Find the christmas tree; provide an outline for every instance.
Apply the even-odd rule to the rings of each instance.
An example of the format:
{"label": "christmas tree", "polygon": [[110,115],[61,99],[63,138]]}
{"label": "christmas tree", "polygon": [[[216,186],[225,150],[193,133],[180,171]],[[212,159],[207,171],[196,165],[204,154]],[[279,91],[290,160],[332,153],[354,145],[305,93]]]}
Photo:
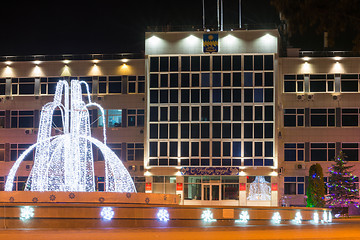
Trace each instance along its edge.
{"label": "christmas tree", "polygon": [[250,182],[249,194],[247,199],[250,200],[271,200],[271,187],[269,186],[269,182],[266,181],[264,176],[256,176],[254,181],[251,184]]}
{"label": "christmas tree", "polygon": [[309,183],[307,190],[307,207],[324,207],[325,205],[325,201],[324,197],[325,193],[325,186],[323,178],[323,171],[321,165],[317,163],[317,164],[312,165],[309,170],[309,179],[308,183]]}
{"label": "christmas tree", "polygon": [[355,184],[357,177],[352,174],[350,170],[353,166],[348,166],[347,163],[349,163],[345,160],[346,156],[341,150],[338,156],[334,160],[335,163],[329,168],[329,178],[327,184],[326,184],[329,189],[329,197],[327,201],[328,207],[347,208],[351,203],[359,207],[358,198],[359,200],[358,194],[358,190]]}

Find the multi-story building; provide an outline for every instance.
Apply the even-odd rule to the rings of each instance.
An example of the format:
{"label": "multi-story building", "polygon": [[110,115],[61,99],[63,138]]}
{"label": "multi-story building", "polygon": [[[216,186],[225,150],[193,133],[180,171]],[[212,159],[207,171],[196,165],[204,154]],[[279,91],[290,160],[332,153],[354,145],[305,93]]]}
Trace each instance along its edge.
{"label": "multi-story building", "polygon": [[148,192],[174,193],[181,194],[184,204],[262,205],[277,205],[277,174],[278,162],[276,154],[275,121],[275,96],[278,43],[278,31],[273,31],[173,32],[146,33],[145,47],[147,76],[147,125],[145,149],[145,163]]}
{"label": "multi-story building", "polygon": [[279,59],[279,70],[278,101],[278,145],[279,169],[281,173],[279,180],[280,192],[289,198],[289,203],[295,205],[304,205],[306,201],[306,190],[308,172],[311,165],[319,162],[323,169],[326,182],[328,175],[328,168],[332,165],[332,161],[341,150],[348,156],[349,165],[356,165],[353,169],[355,175],[360,176],[359,151],[360,132],[359,125],[359,110],[360,104],[359,83],[360,57],[339,57],[347,54],[343,52],[336,52],[328,53],[329,57],[313,57],[317,54],[313,52],[305,52],[300,54],[307,57],[285,57]]}
{"label": "multi-story building", "polygon": [[[103,136],[102,127],[105,123],[107,127],[107,144],[122,160],[133,177],[139,191],[144,191],[145,185],[145,179],[143,175],[145,106],[145,80],[144,61],[141,55],[119,55],[83,55],[51,56],[11,57],[3,58],[1,63],[0,90],[0,189],[3,190],[6,177],[11,167],[20,154],[37,141],[37,134],[42,106],[53,100],[56,84],[60,80],[68,80],[77,79],[87,82],[94,102],[99,103],[104,109],[107,116],[103,119],[96,108],[90,111],[92,135],[102,141]],[[28,176],[32,168],[34,153],[32,152],[19,167],[15,181],[14,190],[23,190]],[[95,171],[97,190],[104,191],[104,164],[101,153],[94,148]],[[61,134],[62,130],[61,111],[56,109],[53,116],[53,134]]]}
{"label": "multi-story building", "polygon": [[[345,57],[345,53],[332,52],[329,57],[314,57],[314,53],[299,52],[292,57],[282,56],[279,34],[277,30],[236,30],[232,31],[151,32],[145,33],[145,56],[119,54],[115,55],[41,56],[3,58],[0,67],[0,190],[13,163],[23,151],[36,141],[36,135],[42,106],[53,99],[56,82],[61,79],[80,79],[89,84],[93,101],[103,106],[107,116],[103,119],[96,108],[90,111],[93,136],[102,140],[102,126],[106,123],[108,144],[124,163],[132,176],[138,192],[180,194],[183,204],[208,205],[261,206],[278,206],[286,199],[286,204],[304,206],[308,172],[311,164],[318,163],[322,165],[326,181],[328,176],[327,169],[340,150],[344,151],[355,166],[354,175],[360,175],[359,154],[359,83],[360,57]],[[34,162],[31,153],[22,164],[15,180],[14,190],[22,190]],[[101,154],[94,147],[95,172],[98,192],[104,190],[104,164]],[[62,130],[60,112],[55,110],[53,119],[54,125],[53,134],[60,134]]]}

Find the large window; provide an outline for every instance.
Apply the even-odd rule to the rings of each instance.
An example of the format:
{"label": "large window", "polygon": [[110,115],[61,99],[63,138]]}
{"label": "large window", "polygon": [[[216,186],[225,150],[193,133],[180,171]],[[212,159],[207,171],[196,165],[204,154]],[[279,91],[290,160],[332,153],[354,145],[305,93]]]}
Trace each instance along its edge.
{"label": "large window", "polygon": [[342,125],[343,127],[345,126],[352,127],[356,127],[358,126],[359,110],[360,109],[354,108],[344,108],[340,111],[342,111]]}
{"label": "large window", "polygon": [[335,109],[311,109],[310,112],[310,122],[312,127],[335,127]]}
{"label": "large window", "polygon": [[311,161],[333,161],[333,160],[335,156],[335,143],[311,143],[310,145],[310,149]]}
{"label": "large window", "polygon": [[358,92],[358,85],[359,75],[357,74],[341,74],[341,92]]}
{"label": "large window", "polygon": [[11,111],[11,128],[33,128],[34,126],[34,111]]}
{"label": "large window", "polygon": [[304,126],[304,109],[284,109],[284,127],[299,127]]}
{"label": "large window", "polygon": [[128,79],[128,93],[144,93],[145,91],[145,76],[129,76]]}
{"label": "large window", "polygon": [[359,143],[342,143],[342,150],[346,155],[347,156],[346,160],[349,161],[359,161]]}
{"label": "large window", "polygon": [[153,193],[170,194],[176,194],[176,177],[174,176],[154,176],[153,179]]}
{"label": "large window", "polygon": [[144,109],[128,109],[127,112],[127,123],[128,127],[133,127],[135,126],[140,127],[144,126]]}
{"label": "large window", "polygon": [[[24,151],[28,149],[32,144],[10,144],[11,161],[16,161]],[[33,161],[34,157],[34,151],[32,151],[26,155],[24,159],[24,161]]]}
{"label": "large window", "polygon": [[284,161],[304,161],[304,143],[285,143],[284,146]]}
{"label": "large window", "polygon": [[[105,117],[106,119],[106,123],[107,123],[106,127],[112,128],[121,127],[122,125],[122,110],[120,109],[112,109],[108,110],[104,110]],[[98,117],[99,115],[98,123],[99,121],[98,125],[99,127],[103,127],[104,123],[104,119],[100,110],[98,110]]]}
{"label": "large window", "polygon": [[142,143],[127,143],[127,161],[143,161],[144,157],[144,144]]}
{"label": "large window", "polygon": [[287,195],[301,195],[305,194],[305,177],[284,177],[284,194]]}
{"label": "large window", "polygon": [[284,75],[284,91],[285,93],[290,92],[300,92],[300,93],[304,92],[304,75]]}

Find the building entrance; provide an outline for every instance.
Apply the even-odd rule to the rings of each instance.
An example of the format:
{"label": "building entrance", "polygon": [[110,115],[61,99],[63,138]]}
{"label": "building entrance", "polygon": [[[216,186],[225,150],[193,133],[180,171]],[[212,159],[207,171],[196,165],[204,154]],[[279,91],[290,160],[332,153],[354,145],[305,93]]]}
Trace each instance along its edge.
{"label": "building entrance", "polygon": [[203,200],[206,201],[219,201],[221,196],[220,195],[221,193],[220,188],[220,184],[218,183],[210,183],[208,184],[203,184]]}

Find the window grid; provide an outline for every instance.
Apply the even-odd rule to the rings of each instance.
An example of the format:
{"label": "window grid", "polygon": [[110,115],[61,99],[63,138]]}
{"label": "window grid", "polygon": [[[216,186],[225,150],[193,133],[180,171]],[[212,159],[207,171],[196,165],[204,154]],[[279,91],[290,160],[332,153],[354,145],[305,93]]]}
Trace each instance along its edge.
{"label": "window grid", "polygon": [[[235,144],[241,153],[243,149],[244,133],[243,105],[251,106],[261,112],[262,117],[258,118],[252,117],[252,121],[247,123],[257,126],[261,125],[261,134],[253,127],[251,135],[246,139],[251,142],[256,140],[258,146],[262,144],[262,153],[266,142],[273,140],[274,105],[274,77],[273,68],[269,69],[262,65],[255,70],[256,78],[252,80],[251,86],[245,88],[242,78],[244,73],[241,69],[241,65],[235,66],[236,58],[240,56],[224,55],[220,56],[203,56],[150,57],[150,106],[149,111],[150,147],[154,147],[154,152],[158,154],[150,157],[150,165],[160,166],[159,158],[169,158],[170,142],[176,141],[179,165],[190,165],[192,161],[194,166],[217,165],[229,165],[240,166],[244,154],[237,154],[231,143],[230,154],[226,154],[226,161],[219,163],[218,159],[224,159],[222,142],[231,142],[236,139],[241,144]],[[256,100],[249,101],[244,104],[244,88],[251,90],[252,97],[255,90],[259,90]],[[221,146],[217,151],[222,153],[214,156],[210,146],[214,143]],[[214,106],[220,111],[220,118],[214,119],[215,115]],[[176,59],[177,67],[171,69],[171,58]],[[182,155],[182,144],[187,154]],[[255,61],[253,59],[250,68],[254,68]],[[206,154],[201,153],[203,143]],[[234,116],[235,111],[240,112],[240,116]],[[160,144],[165,148],[160,156],[161,149]],[[230,69],[224,62],[230,62]],[[208,59],[204,65],[203,61],[204,57]],[[267,116],[272,115],[265,120],[265,111]],[[267,164],[273,163],[267,159]],[[158,145],[155,141],[162,141]],[[272,60],[274,55],[269,55]],[[224,117],[226,111],[228,117]],[[182,143],[185,139],[188,143]],[[265,95],[264,89],[268,90]],[[178,108],[172,112],[171,108],[175,109]],[[187,63],[183,66],[183,61]],[[268,125],[273,125],[270,129]],[[234,133],[234,129],[239,130]]]}

